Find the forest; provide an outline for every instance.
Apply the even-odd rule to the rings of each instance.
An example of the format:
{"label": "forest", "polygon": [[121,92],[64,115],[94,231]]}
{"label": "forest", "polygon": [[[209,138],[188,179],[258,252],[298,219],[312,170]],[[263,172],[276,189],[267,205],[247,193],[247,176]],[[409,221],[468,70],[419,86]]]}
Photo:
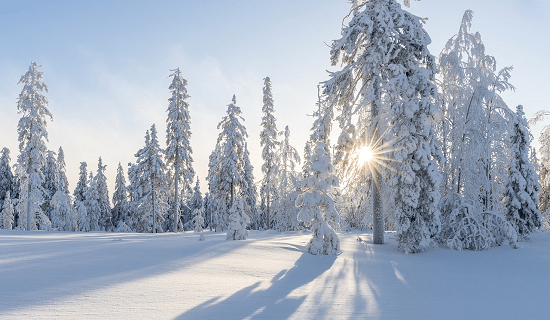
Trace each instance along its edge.
{"label": "forest", "polygon": [[[0,159],[0,228],[9,229],[90,232],[95,231],[153,233],[213,230],[227,233],[227,240],[246,240],[249,230],[310,231],[313,236],[305,249],[312,254],[337,254],[340,249],[339,231],[373,229],[375,243],[383,244],[385,231],[395,231],[397,246],[404,253],[424,252],[434,245],[459,250],[484,250],[505,244],[516,247],[518,241],[528,241],[533,232],[550,228],[550,125],[545,125],[539,138],[540,148],[535,151],[530,126],[546,120],[550,112],[542,110],[527,118],[521,105],[508,106],[501,95],[516,88],[510,83],[512,67],[497,67],[496,58],[487,54],[480,34],[472,31],[473,11],[466,11],[456,33],[436,57],[427,49],[431,41],[423,26],[425,21],[404,9],[396,0],[353,1],[351,11],[341,28],[341,37],[330,44],[330,62],[339,69],[329,73],[326,80],[318,84],[319,95],[308,140],[301,153],[290,144],[290,128],[277,123],[273,84],[269,77],[264,77],[262,109],[260,137],[249,137],[243,124],[244,118],[235,95],[228,101],[226,114],[217,125],[218,138],[209,158],[206,193],[202,193],[193,165],[192,128],[187,79],[179,68],[170,71],[171,84],[166,92],[167,103],[165,140],[161,139],[154,123],[145,133],[143,147],[135,152],[135,162],[118,165],[114,189],[110,195],[101,156],[93,169],[81,161],[78,182],[74,188],[69,188],[63,147],[49,149],[47,125],[53,116],[48,109],[47,86],[39,64],[33,61],[18,82],[22,87],[15,106],[21,116],[17,127],[19,150],[2,149]],[[262,149],[261,177],[254,177],[247,141],[259,138]]]}

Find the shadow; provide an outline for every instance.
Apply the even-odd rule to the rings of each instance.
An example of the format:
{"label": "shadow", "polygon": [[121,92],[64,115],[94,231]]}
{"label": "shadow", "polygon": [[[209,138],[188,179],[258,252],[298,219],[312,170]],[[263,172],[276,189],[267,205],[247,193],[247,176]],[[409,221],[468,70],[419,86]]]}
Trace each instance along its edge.
{"label": "shadow", "polygon": [[[283,270],[273,277],[267,289],[260,289],[261,282],[257,282],[236,292],[225,299],[216,298],[195,307],[179,315],[176,319],[253,319],[259,318],[272,319],[287,319],[297,310],[308,296],[288,297],[291,292],[313,281],[330,269],[336,260],[336,256],[315,256],[308,253],[303,253],[291,269]],[[294,248],[287,248],[294,251]]]}
{"label": "shadow", "polygon": [[255,242],[254,240],[238,241],[225,241],[225,234],[205,233],[207,241],[198,241],[198,234],[190,233],[141,234],[96,232],[84,233],[60,232],[31,232],[15,230],[5,231],[0,229],[0,284],[0,313],[20,310],[34,306],[49,304],[88,292],[108,287],[118,286],[125,283],[185,269],[197,263],[220,257],[240,248]]}

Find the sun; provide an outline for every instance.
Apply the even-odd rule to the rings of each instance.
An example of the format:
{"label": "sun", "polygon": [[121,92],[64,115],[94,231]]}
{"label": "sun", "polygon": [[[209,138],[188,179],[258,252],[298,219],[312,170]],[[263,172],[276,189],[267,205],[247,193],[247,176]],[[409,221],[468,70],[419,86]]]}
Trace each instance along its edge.
{"label": "sun", "polygon": [[358,155],[358,162],[361,164],[365,164],[373,160],[374,158],[374,153],[373,149],[369,146],[364,146],[360,148],[357,153]]}

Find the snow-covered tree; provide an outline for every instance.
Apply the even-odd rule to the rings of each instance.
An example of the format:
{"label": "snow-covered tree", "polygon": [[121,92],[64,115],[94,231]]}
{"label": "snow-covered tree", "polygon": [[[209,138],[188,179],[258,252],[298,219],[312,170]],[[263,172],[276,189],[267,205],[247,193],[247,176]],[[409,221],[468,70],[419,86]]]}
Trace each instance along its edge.
{"label": "snow-covered tree", "polygon": [[48,150],[47,152],[46,163],[43,169],[44,177],[44,182],[43,186],[44,194],[44,202],[42,206],[43,211],[46,216],[51,220],[51,212],[53,208],[52,204],[50,203],[53,196],[57,191],[59,187],[60,183],[57,161],[55,156],[55,152]]}
{"label": "snow-covered tree", "polygon": [[248,148],[245,142],[245,149],[243,161],[244,167],[244,181],[245,183],[241,192],[241,197],[244,202],[246,214],[252,219],[256,220],[260,220],[257,210],[257,191],[255,183],[254,185],[253,167],[250,160]]}
{"label": "snow-covered tree", "polygon": [[169,88],[172,92],[172,96],[169,100],[166,137],[167,148],[165,152],[166,160],[166,166],[172,167],[174,183],[174,201],[175,205],[172,220],[172,231],[177,232],[177,220],[179,215],[178,211],[180,202],[179,197],[180,188],[179,182],[183,182],[183,188],[191,186],[195,173],[192,164],[193,160],[191,156],[192,150],[190,143],[191,132],[190,129],[190,123],[189,104],[185,100],[189,97],[186,86],[188,82],[181,77],[181,73],[178,67],[170,76],[173,78]]}
{"label": "snow-covered tree", "polygon": [[227,233],[226,240],[246,240],[248,235],[248,231],[245,227],[250,223],[250,219],[245,210],[245,204],[242,198],[238,197],[234,201],[229,213],[229,224]]}
{"label": "snow-covered tree", "polygon": [[[542,129],[538,139],[540,146],[537,153],[538,157],[534,157],[537,161],[537,168],[540,187],[541,189],[539,193],[539,203],[538,207],[543,216],[543,227],[546,229],[550,229],[550,157],[550,124],[546,124]],[[529,125],[534,125],[550,116],[550,112],[543,110],[539,110],[529,121]]]}
{"label": "snow-covered tree", "polygon": [[195,210],[199,210],[204,207],[203,206],[203,199],[202,194],[200,190],[199,181],[198,177],[197,177],[195,186],[193,190],[193,194],[189,201],[189,206],[193,213]]}
{"label": "snow-covered tree", "polygon": [[438,58],[440,96],[438,100],[440,115],[440,120],[436,129],[443,146],[442,151],[447,160],[442,167],[444,174],[441,190],[443,195],[450,193],[461,193],[467,201],[472,203],[475,212],[490,211],[504,211],[501,199],[505,189],[509,152],[508,148],[509,124],[515,116],[502,100],[500,93],[514,88],[509,82],[511,68],[507,67],[497,72],[495,58],[485,54],[485,47],[479,34],[470,32],[473,15],[472,10],[467,10],[464,14],[458,33],[449,40]]}
{"label": "snow-covered tree", "polygon": [[203,230],[204,222],[205,222],[203,214],[204,214],[204,210],[202,207],[199,209],[195,209],[193,212],[193,216],[194,230],[196,232],[202,232]]}
{"label": "snow-covered tree", "polygon": [[9,189],[5,195],[3,202],[2,210],[0,216],[1,220],[0,223],[0,227],[4,229],[11,230],[13,226],[14,220],[14,209],[11,198]]}
{"label": "snow-covered tree", "polygon": [[112,220],[108,189],[107,184],[107,179],[105,175],[106,165],[103,165],[101,157],[99,157],[98,163],[98,167],[97,172],[94,178],[97,185],[97,190],[99,194],[98,204],[100,209],[100,214],[99,225],[101,230],[109,231],[113,229],[114,227]]}
{"label": "snow-covered tree", "polygon": [[276,164],[275,154],[278,143],[277,138],[278,131],[276,125],[276,119],[273,114],[275,110],[274,110],[271,80],[268,76],[264,79],[263,96],[263,104],[262,111],[264,115],[261,122],[262,130],[260,133],[260,144],[262,148],[262,158],[264,162],[261,168],[263,174],[263,178],[261,182],[260,194],[261,198],[261,208],[264,219],[263,226],[268,229],[271,228],[271,222],[272,218],[271,213],[271,204],[274,198],[275,191],[274,182],[274,174],[276,170],[275,162]]}
{"label": "snow-covered tree", "polygon": [[537,207],[539,202],[538,195],[540,188],[538,180],[538,176],[529,158],[530,144],[532,137],[529,131],[529,127],[524,116],[523,106],[519,105],[516,112],[516,119],[513,126],[514,130],[511,139],[513,156],[513,160],[508,170],[508,179],[505,197],[508,210],[507,214],[507,218],[517,230],[519,236],[523,238],[527,236],[535,229],[541,227],[541,214]]}
{"label": "snow-covered tree", "polygon": [[[437,108],[431,103],[437,92],[434,84],[435,62],[427,47],[431,41],[422,24],[422,19],[407,12],[394,0],[373,0],[358,3],[350,15],[349,23],[342,30],[342,37],[332,43],[331,60],[333,65],[343,62],[343,70],[330,73],[330,79],[324,83],[323,93],[329,106],[336,106],[342,113],[337,117],[341,130],[335,157],[340,173],[349,171],[352,156],[367,143],[374,143],[376,148],[385,141],[393,159],[391,174],[380,164],[375,171],[375,181],[390,183],[395,193],[388,195],[395,200],[397,227],[397,240],[399,248],[406,252],[416,252],[424,250],[439,230],[439,213],[438,208],[440,175],[438,171],[436,160],[440,156],[433,128]],[[376,206],[373,210],[376,235],[383,241],[383,218],[380,206],[385,200],[380,198],[382,196],[377,183],[373,201]]]}
{"label": "snow-covered tree", "polygon": [[218,125],[218,129],[222,130],[218,137],[215,149],[210,156],[208,180],[209,186],[209,192],[216,207],[214,211],[216,215],[214,221],[216,230],[225,231],[230,223],[228,213],[232,205],[236,194],[241,194],[247,185],[246,181],[245,164],[244,160],[245,156],[245,138],[248,137],[245,127],[240,123],[239,119],[243,121],[240,108],[236,104],[236,99],[233,95],[232,103],[228,105],[227,114]]}
{"label": "snow-covered tree", "polygon": [[13,199],[15,195],[14,193],[16,181],[11,169],[10,162],[11,161],[10,156],[10,150],[4,147],[1,152],[0,161],[0,208],[4,207],[3,206],[3,202],[6,197],[8,191]]}
{"label": "snow-covered tree", "polygon": [[62,190],[64,193],[69,194],[69,190],[68,181],[66,174],[66,168],[64,151],[63,151],[62,147],[59,147],[57,158],[58,184],[59,182],[58,189],[58,190]]}
{"label": "snow-covered tree", "polygon": [[77,213],[71,203],[71,197],[66,193],[62,190],[57,190],[53,196],[51,200],[51,208],[52,206],[51,217],[52,227],[56,228],[61,231],[76,231],[78,227],[77,222]]}
{"label": "snow-covered tree", "polygon": [[333,173],[333,167],[330,156],[327,152],[325,143],[318,141],[310,160],[311,165],[309,169],[309,175],[304,177],[300,184],[300,193],[297,198],[295,205],[299,208],[298,219],[307,225],[311,225],[313,236],[307,246],[307,250],[312,254],[322,254],[335,255],[340,249],[340,241],[338,236],[328,222],[339,223],[339,216],[336,210],[334,200],[331,198],[332,190],[330,189],[339,187],[338,179]]}
{"label": "snow-covered tree", "polygon": [[134,219],[134,230],[141,232],[163,232],[162,226],[168,210],[168,179],[166,173],[166,167],[162,159],[162,150],[158,142],[156,128],[153,123],[150,132],[148,130],[145,139],[145,146],[136,153],[136,163],[133,169],[131,180],[134,200],[137,215]]}
{"label": "snow-covered tree", "polygon": [[84,192],[84,204],[86,208],[86,214],[87,212],[86,221],[87,227],[85,228],[89,231],[101,231],[101,226],[99,225],[101,216],[101,208],[99,203],[100,199],[97,182],[95,180],[92,172],[90,172],[88,181],[89,183],[87,187]]}
{"label": "snow-covered tree", "polygon": [[84,201],[77,200],[74,205],[77,213],[77,218],[78,230],[80,231],[87,232],[91,231],[90,226],[88,222],[86,205],[85,205]]}
{"label": "snow-covered tree", "polygon": [[[21,186],[21,192],[19,196],[18,207],[20,219],[25,220],[25,225],[18,225],[26,230],[48,228],[49,224],[48,218],[44,214],[41,207],[44,201],[43,190],[44,176],[42,169],[45,164],[46,150],[46,142],[48,138],[47,128],[47,118],[52,119],[52,115],[47,108],[48,100],[41,92],[48,91],[48,87],[43,81],[43,73],[38,70],[39,66],[33,60],[26,74],[22,76],[18,83],[24,85],[17,102],[17,108],[22,116],[19,121],[17,129],[19,137],[18,175]],[[27,217],[22,218],[22,214]]]}
{"label": "snow-covered tree", "polygon": [[281,141],[275,157],[276,161],[275,186],[275,197],[273,203],[273,210],[274,228],[280,231],[293,230],[298,229],[297,211],[295,204],[298,193],[299,174],[296,170],[296,166],[300,164],[300,158],[296,149],[290,145],[290,130],[286,125],[284,135],[284,139]]}
{"label": "snow-covered tree", "polygon": [[76,205],[77,202],[83,202],[85,199],[85,191],[88,186],[88,179],[87,164],[86,162],[82,162],[80,163],[79,172],[79,178],[76,186],[73,192],[73,196],[75,204],[75,209],[78,209]]}
{"label": "snow-covered tree", "polygon": [[128,216],[128,197],[127,193],[126,182],[123,169],[119,161],[115,183],[115,190],[113,194],[113,207],[111,211],[113,226],[118,228],[119,224],[119,221],[127,222],[129,217]]}

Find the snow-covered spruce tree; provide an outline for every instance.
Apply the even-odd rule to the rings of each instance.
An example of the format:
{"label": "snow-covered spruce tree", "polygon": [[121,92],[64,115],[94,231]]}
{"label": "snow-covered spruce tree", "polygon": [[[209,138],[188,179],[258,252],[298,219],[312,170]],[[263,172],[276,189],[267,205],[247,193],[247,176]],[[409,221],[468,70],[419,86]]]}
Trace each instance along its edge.
{"label": "snow-covered spruce tree", "polygon": [[10,158],[10,150],[4,147],[1,152],[0,161],[0,208],[3,208],[3,202],[6,196],[9,191],[11,197],[14,198],[14,191],[16,182],[15,177],[12,172],[10,164],[11,159]]}
{"label": "snow-covered spruce tree", "polygon": [[128,198],[125,178],[123,169],[119,161],[117,170],[117,174],[115,180],[115,190],[113,194],[113,200],[112,198],[113,206],[111,213],[112,220],[114,228],[118,228],[120,223],[127,223],[129,218],[128,205]]}
{"label": "snow-covered spruce tree", "polygon": [[60,146],[57,155],[57,161],[58,181],[59,185],[58,186],[58,190],[62,190],[64,193],[69,194],[69,190],[68,181],[66,174],[66,167],[64,151],[63,150]]}
{"label": "snow-covered spruce tree", "polygon": [[232,206],[235,195],[241,194],[247,186],[245,168],[245,138],[248,137],[245,127],[240,123],[239,119],[243,121],[240,108],[236,104],[236,99],[233,95],[232,103],[228,105],[227,114],[217,126],[221,131],[218,137],[215,149],[210,157],[208,178],[209,188],[209,192],[216,207],[214,211],[216,216],[214,220],[216,230],[222,231],[227,230],[230,222],[228,212]]}
{"label": "snow-covered spruce tree", "polygon": [[273,210],[274,228],[280,231],[297,230],[299,227],[297,216],[297,211],[295,204],[298,193],[299,174],[296,170],[296,166],[300,164],[300,158],[296,149],[290,145],[290,131],[287,125],[284,132],[284,138],[281,142],[275,156],[277,169],[275,175],[276,196],[273,202]]}
{"label": "snow-covered spruce tree", "polygon": [[61,189],[56,191],[51,200],[51,217],[52,227],[56,228],[60,231],[76,231],[78,227],[78,220],[77,213],[75,209],[71,203],[71,197]]}
{"label": "snow-covered spruce tree", "polygon": [[262,111],[264,115],[261,122],[262,130],[260,133],[260,144],[262,148],[262,158],[264,162],[261,168],[263,174],[263,178],[261,182],[260,194],[261,200],[261,210],[264,220],[262,224],[265,229],[270,229],[272,225],[271,207],[275,192],[274,181],[274,173],[276,170],[275,161],[276,163],[275,154],[278,143],[277,138],[278,131],[276,125],[276,119],[273,114],[274,110],[271,79],[267,76],[264,80],[263,95],[263,104]]}
{"label": "snow-covered spruce tree", "polygon": [[78,231],[89,232],[90,230],[91,232],[89,222],[88,224],[87,211],[86,206],[84,201],[75,201],[75,202],[74,206],[77,213],[77,217]]}
{"label": "snow-covered spruce tree", "polygon": [[136,153],[136,162],[131,183],[138,184],[131,187],[136,191],[136,205],[137,215],[134,221],[134,230],[141,232],[163,232],[162,226],[168,210],[168,179],[166,175],[166,166],[162,159],[162,155],[163,151],[158,143],[156,127],[153,123],[150,132],[148,130],[145,139],[145,146]]}
{"label": "snow-covered spruce tree", "polygon": [[509,170],[507,186],[505,195],[506,203],[508,209],[507,218],[515,228],[520,238],[525,238],[535,229],[541,227],[541,212],[536,208],[539,202],[538,195],[540,188],[538,177],[533,165],[529,160],[530,144],[532,137],[526,120],[524,116],[523,106],[519,105],[516,112],[516,119],[513,126],[514,128],[511,139],[513,155],[513,159],[510,165]]}
{"label": "snow-covered spruce tree", "polygon": [[340,249],[340,241],[338,236],[329,224],[329,220],[335,223],[339,223],[339,216],[336,210],[334,202],[331,196],[331,188],[338,188],[338,179],[333,173],[333,166],[325,143],[319,140],[310,159],[309,175],[302,180],[300,186],[300,193],[297,198],[295,205],[299,208],[298,219],[307,225],[311,225],[313,236],[307,246],[307,250],[312,254],[324,254],[335,255]]}
{"label": "snow-covered spruce tree", "polygon": [[204,210],[202,207],[199,209],[195,209],[193,212],[193,216],[194,230],[196,232],[202,232],[205,220],[204,217]]}
{"label": "snow-covered spruce tree", "polygon": [[[247,143],[245,143],[245,149],[243,161],[244,163],[244,176],[245,184],[240,194],[245,206],[245,212],[252,220],[256,221],[260,221],[261,219],[257,209],[257,191],[256,186],[254,182],[253,170],[254,168],[251,163],[248,150]],[[257,225],[256,228],[260,228]]]}
{"label": "snow-covered spruce tree", "polygon": [[245,227],[250,223],[250,219],[245,210],[245,204],[242,198],[237,197],[233,203],[229,211],[229,224],[227,233],[226,240],[246,240],[248,235],[248,231]]}
{"label": "snow-covered spruce tree", "polygon": [[57,191],[60,183],[59,180],[59,174],[55,152],[48,150],[47,152],[46,163],[43,169],[44,177],[43,189],[44,191],[44,202],[42,206],[42,209],[45,215],[51,220],[51,212],[53,207],[50,202],[53,196]]}
{"label": "snow-covered spruce tree", "polygon": [[46,142],[49,136],[46,129],[48,116],[52,120],[52,116],[47,108],[48,100],[41,92],[48,91],[48,87],[43,81],[43,73],[38,70],[39,66],[33,60],[26,74],[22,76],[18,83],[24,85],[17,102],[17,108],[22,116],[19,121],[17,129],[19,137],[18,176],[21,186],[21,190],[17,206],[20,213],[19,218],[25,220],[25,225],[17,224],[26,230],[37,229],[48,229],[50,225],[49,219],[43,214],[42,205],[44,201],[43,190],[44,176],[42,169],[45,164],[46,150]]}
{"label": "snow-covered spruce tree", "polygon": [[0,227],[4,229],[11,230],[12,230],[13,225],[14,221],[14,209],[11,198],[9,189],[5,195],[3,203],[2,210],[0,216],[1,220],[0,223]]}
{"label": "snow-covered spruce tree", "polygon": [[[538,150],[537,169],[541,191],[539,193],[539,201],[538,209],[541,211],[543,223],[542,227],[545,229],[550,230],[550,158],[550,124],[547,124],[542,128],[541,133],[538,139],[540,146]],[[550,116],[550,112],[545,110],[540,110],[527,122],[532,126],[547,118]]]}
{"label": "snow-covered spruce tree", "polygon": [[89,172],[88,187],[84,191],[84,204],[86,208],[86,214],[87,212],[86,221],[87,227],[85,228],[89,231],[100,231],[101,227],[99,224],[101,216],[101,209],[99,203],[100,198],[97,183],[94,177],[92,172]]}
{"label": "snow-covered spruce tree", "polygon": [[[437,206],[440,196],[438,188],[441,179],[435,160],[441,156],[437,147],[433,125],[437,108],[431,103],[437,91],[433,81],[436,70],[433,57],[427,47],[431,40],[423,28],[421,19],[403,10],[395,0],[372,0],[357,5],[352,12],[350,22],[342,29],[342,38],[333,42],[331,53],[331,61],[334,66],[340,61],[344,64],[343,69],[330,74],[331,79],[325,82],[323,92],[329,104],[337,107],[341,112],[337,119],[342,130],[337,148],[336,160],[341,167],[346,167],[352,154],[366,141],[379,141],[378,133],[388,132],[387,137],[381,137],[390,143],[391,155],[396,161],[390,165],[397,174],[389,174],[385,169],[381,178],[388,179],[394,191],[397,226],[397,246],[404,252],[417,252],[425,250],[439,230],[439,213]],[[352,121],[355,116],[359,120],[355,126]],[[380,217],[375,216],[374,221],[381,221]],[[382,214],[380,209],[373,212]]]}
{"label": "snow-covered spruce tree", "polygon": [[170,76],[173,80],[169,88],[172,92],[172,96],[169,100],[166,137],[167,148],[165,152],[166,160],[166,165],[172,168],[174,183],[174,209],[172,220],[172,231],[177,232],[177,220],[179,216],[178,212],[180,200],[179,198],[180,188],[179,182],[182,181],[183,188],[191,186],[195,173],[192,164],[193,160],[191,156],[192,150],[190,143],[191,134],[190,127],[189,103],[185,101],[189,96],[186,89],[187,81],[181,77],[181,73],[178,67]]}
{"label": "snow-covered spruce tree", "polygon": [[99,223],[100,229],[105,231],[109,231],[113,230],[114,226],[112,221],[111,212],[109,196],[107,184],[107,179],[105,175],[106,165],[103,165],[101,157],[99,157],[98,163],[98,167],[97,172],[94,178],[97,185],[97,189],[99,194],[98,204],[100,209],[100,216]]}
{"label": "snow-covered spruce tree", "polygon": [[203,208],[203,199],[202,194],[200,190],[199,181],[198,177],[197,177],[195,186],[193,190],[193,194],[190,199],[189,202],[189,206],[193,213],[195,210],[199,210]]}
{"label": "snow-covered spruce tree", "polygon": [[79,178],[77,182],[77,184],[73,192],[73,196],[75,204],[75,209],[76,207],[76,202],[81,202],[85,200],[85,191],[88,186],[88,179],[87,164],[86,162],[82,162],[80,163],[79,172]]}

